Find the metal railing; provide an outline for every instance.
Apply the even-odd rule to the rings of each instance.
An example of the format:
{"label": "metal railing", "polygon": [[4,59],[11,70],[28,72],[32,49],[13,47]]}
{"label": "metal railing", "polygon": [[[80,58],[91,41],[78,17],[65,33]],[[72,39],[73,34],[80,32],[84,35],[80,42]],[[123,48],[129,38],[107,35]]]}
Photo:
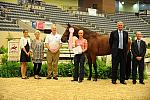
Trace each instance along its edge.
{"label": "metal railing", "polygon": [[18,26],[24,29],[28,29],[29,32],[33,33],[37,30],[33,28],[32,29],[31,25],[28,24],[24,22],[19,19],[17,19],[17,22]]}

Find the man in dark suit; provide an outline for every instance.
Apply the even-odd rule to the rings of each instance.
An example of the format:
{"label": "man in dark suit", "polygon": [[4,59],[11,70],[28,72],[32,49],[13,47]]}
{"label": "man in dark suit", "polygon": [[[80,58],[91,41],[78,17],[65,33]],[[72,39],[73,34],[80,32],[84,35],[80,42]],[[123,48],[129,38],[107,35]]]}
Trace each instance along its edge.
{"label": "man in dark suit", "polygon": [[140,84],[144,84],[143,79],[144,81],[144,58],[146,51],[146,44],[142,39],[141,41],[142,36],[141,32],[136,32],[136,35],[137,39],[133,42],[131,46],[131,50],[133,55],[132,64],[132,74],[133,84],[136,84],[137,67],[138,65],[139,78],[139,82]]}
{"label": "man in dark suit", "polygon": [[118,29],[114,31],[111,32],[109,42],[112,55],[112,84],[116,84],[117,76],[118,65],[120,64],[120,83],[122,84],[126,84],[125,79],[125,72],[126,60],[127,56],[128,42],[128,32],[124,31],[123,28],[123,22],[118,22],[117,25]]}

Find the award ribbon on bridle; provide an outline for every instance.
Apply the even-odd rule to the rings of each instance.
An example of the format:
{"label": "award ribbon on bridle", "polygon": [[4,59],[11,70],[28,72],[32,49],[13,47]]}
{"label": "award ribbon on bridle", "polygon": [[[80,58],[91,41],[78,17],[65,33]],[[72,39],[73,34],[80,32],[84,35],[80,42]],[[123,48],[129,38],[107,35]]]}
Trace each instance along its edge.
{"label": "award ribbon on bridle", "polygon": [[73,46],[72,47],[73,38],[74,28],[70,27],[72,28],[69,28],[69,32],[70,32],[69,36],[68,45],[69,50],[71,50]]}
{"label": "award ribbon on bridle", "polygon": [[72,28],[69,28],[69,33],[70,31],[68,43],[68,48],[69,50],[71,63],[72,63],[71,54],[70,50],[72,50],[73,45],[72,47],[73,38],[74,28],[70,27]]}

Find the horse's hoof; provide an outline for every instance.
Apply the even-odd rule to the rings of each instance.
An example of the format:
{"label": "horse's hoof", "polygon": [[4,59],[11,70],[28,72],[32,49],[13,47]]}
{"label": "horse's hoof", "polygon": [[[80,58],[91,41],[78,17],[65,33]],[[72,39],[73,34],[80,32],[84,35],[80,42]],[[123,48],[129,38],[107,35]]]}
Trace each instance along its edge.
{"label": "horse's hoof", "polygon": [[97,79],[93,79],[93,81],[97,81]]}
{"label": "horse's hoof", "polygon": [[87,78],[87,80],[91,81],[91,78]]}

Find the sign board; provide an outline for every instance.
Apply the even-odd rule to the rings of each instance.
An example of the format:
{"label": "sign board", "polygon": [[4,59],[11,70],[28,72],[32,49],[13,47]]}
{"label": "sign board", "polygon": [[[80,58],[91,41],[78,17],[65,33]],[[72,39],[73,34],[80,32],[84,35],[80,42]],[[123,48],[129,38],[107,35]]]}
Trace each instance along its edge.
{"label": "sign board", "polygon": [[20,59],[20,48],[19,41],[8,41],[8,61],[19,61]]}
{"label": "sign board", "polygon": [[88,8],[88,11],[89,15],[96,16],[96,12],[97,10],[96,9]]}

